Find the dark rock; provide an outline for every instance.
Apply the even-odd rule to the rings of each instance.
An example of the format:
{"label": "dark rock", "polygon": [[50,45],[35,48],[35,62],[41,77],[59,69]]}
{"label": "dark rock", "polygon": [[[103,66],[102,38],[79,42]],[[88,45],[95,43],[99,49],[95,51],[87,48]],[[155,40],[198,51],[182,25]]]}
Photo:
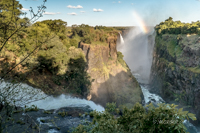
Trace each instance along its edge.
{"label": "dark rock", "polygon": [[[20,133],[26,131],[36,133],[38,132],[37,125],[40,125],[40,132],[42,133],[46,133],[50,130],[54,130],[62,133],[70,131],[71,132],[73,127],[76,127],[84,121],[86,120],[91,122],[92,120],[92,118],[88,117],[80,117],[78,113],[83,114],[86,112],[89,114],[92,110],[89,106],[85,106],[81,107],[66,107],[56,110],[52,110],[46,111],[50,113],[44,113],[44,110],[34,111],[32,111],[24,113],[20,112],[21,113],[15,113],[13,116],[16,122],[12,123],[7,123],[8,128],[4,129],[4,132],[15,133]],[[63,116],[59,115],[59,112],[67,112],[67,115]],[[18,124],[17,121],[20,121],[21,123]],[[24,121],[24,124],[21,124],[23,123]]]}

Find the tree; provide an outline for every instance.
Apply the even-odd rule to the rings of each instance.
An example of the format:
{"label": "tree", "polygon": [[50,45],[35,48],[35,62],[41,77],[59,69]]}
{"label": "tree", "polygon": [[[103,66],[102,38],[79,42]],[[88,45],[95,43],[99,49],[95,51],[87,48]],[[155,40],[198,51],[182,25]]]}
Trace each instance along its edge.
{"label": "tree", "polygon": [[49,29],[55,33],[57,35],[58,35],[61,40],[64,40],[66,37],[66,30],[67,22],[65,22],[60,19],[56,20],[45,20],[40,23],[42,23],[46,24],[49,28]]}
{"label": "tree", "polygon": [[[31,7],[30,12],[33,16],[29,19],[25,16],[26,17],[22,18],[26,14],[21,11],[22,7],[22,6],[18,1],[14,0],[1,0],[0,3],[0,54],[2,55],[3,52],[8,52],[9,50],[5,48],[11,46],[11,45],[16,46],[21,44],[19,40],[25,37],[24,33],[27,29],[27,27],[41,17],[46,7],[44,6],[46,1],[47,0],[44,0],[42,5],[38,6],[38,10],[35,14],[32,8]],[[25,96],[17,97],[19,92],[20,91],[15,88],[21,85],[19,84],[13,84],[11,85],[6,85],[6,87],[2,88],[1,87],[0,96],[0,131],[1,133],[4,128],[5,130],[5,123],[11,120],[12,120],[12,114],[17,108],[16,103],[20,101]],[[14,63],[14,65],[9,65],[9,62],[5,62],[8,64],[8,70],[1,75],[0,84],[5,84],[4,79],[7,76],[19,65],[23,63],[29,57],[45,42],[49,39],[50,36],[48,36],[42,41],[38,41],[36,37],[35,39],[35,43],[36,43],[35,47],[28,52],[26,52],[26,54],[23,59],[19,62],[18,63]],[[32,97],[33,97],[37,94],[32,93]],[[26,101],[30,103],[30,100]],[[19,45],[17,48],[20,47]],[[29,99],[28,97],[26,100]],[[12,50],[12,48],[9,49]],[[37,32],[36,35],[37,37]]]}

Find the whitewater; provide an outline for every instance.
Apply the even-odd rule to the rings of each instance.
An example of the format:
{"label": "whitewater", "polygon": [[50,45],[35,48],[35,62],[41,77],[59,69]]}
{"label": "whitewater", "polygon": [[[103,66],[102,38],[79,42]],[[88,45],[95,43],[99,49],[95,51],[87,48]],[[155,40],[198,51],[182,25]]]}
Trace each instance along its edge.
{"label": "whitewater", "polygon": [[[70,96],[71,95],[67,95],[61,94],[61,95],[56,97],[47,95],[42,91],[39,89],[35,88],[23,83],[16,84],[8,83],[10,82],[1,81],[1,85],[0,88],[1,94],[3,94],[11,105],[14,104],[13,101],[15,101],[15,104],[17,106],[24,107],[25,105],[28,107],[32,106],[33,105],[37,106],[40,109],[49,110],[54,109],[58,109],[64,107],[83,107],[88,105],[89,106],[94,110],[100,111],[104,111],[105,109],[100,105],[95,104],[93,101],[89,101],[85,99],[82,99]],[[3,97],[1,96],[0,96],[1,99]]]}

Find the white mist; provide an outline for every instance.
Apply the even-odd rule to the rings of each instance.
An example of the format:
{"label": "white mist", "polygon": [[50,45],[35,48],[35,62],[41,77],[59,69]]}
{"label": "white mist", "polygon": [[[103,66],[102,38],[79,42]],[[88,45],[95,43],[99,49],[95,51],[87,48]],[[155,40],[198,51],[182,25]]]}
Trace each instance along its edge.
{"label": "white mist", "polygon": [[152,61],[152,56],[150,51],[154,50],[153,49],[153,47],[149,47],[148,44],[148,38],[149,34],[147,34],[143,33],[139,27],[133,27],[129,32],[124,38],[124,43],[123,45],[121,44],[117,46],[117,50],[121,52],[124,56],[124,59],[133,73],[138,73],[141,77],[141,81],[140,82],[144,83],[148,83],[149,75],[150,77],[150,72]]}

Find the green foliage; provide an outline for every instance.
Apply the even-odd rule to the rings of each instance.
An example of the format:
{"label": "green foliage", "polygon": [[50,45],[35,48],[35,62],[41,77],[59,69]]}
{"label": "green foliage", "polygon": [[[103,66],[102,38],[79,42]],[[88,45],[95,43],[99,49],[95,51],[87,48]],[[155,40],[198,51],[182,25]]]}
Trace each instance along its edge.
{"label": "green foliage", "polygon": [[52,112],[44,110],[44,112],[42,113],[47,114],[52,114]]}
{"label": "green foliage", "polygon": [[109,27],[103,26],[99,25],[101,26],[95,26],[94,29],[96,29],[106,31],[113,31],[115,29],[113,27]]}
{"label": "green foliage", "polygon": [[183,52],[183,51],[179,43],[179,40],[176,39],[180,37],[179,35],[175,35],[165,34],[161,36],[156,36],[156,39],[155,43],[156,43],[155,45],[157,49],[161,49],[165,51],[166,51],[166,48],[168,53],[168,54],[173,57],[181,57],[181,56]]}
{"label": "green foliage", "polygon": [[1,0],[0,3],[0,8],[1,6],[0,11],[0,37],[2,40],[0,42],[4,40],[3,39],[7,38],[15,29],[16,31],[16,27],[18,24],[18,27],[20,23],[15,23],[17,22],[15,21],[20,19],[20,15],[22,15],[22,12],[19,10],[22,9],[22,5],[18,3],[20,2],[19,1],[13,0]]}
{"label": "green foliage", "polygon": [[[74,132],[72,133],[84,133],[82,132],[92,133],[96,132],[101,133],[107,132],[126,133],[134,132],[138,133],[142,132],[147,133],[157,133],[161,132],[166,133],[170,133],[179,132],[186,133],[186,128],[183,123],[183,120],[186,118],[194,120],[196,120],[196,118],[194,114],[190,113],[187,112],[189,111],[181,111],[184,109],[176,109],[177,105],[171,104],[158,104],[158,107],[154,107],[152,103],[145,107],[149,110],[147,111],[141,104],[137,103],[136,103],[132,109],[123,108],[123,115],[116,118],[106,110],[107,111],[101,112],[93,111],[94,117],[93,122],[85,124],[86,125],[80,125],[72,131]],[[108,106],[113,104],[114,106],[114,103],[113,103],[108,105]]]}
{"label": "green foliage", "polygon": [[41,119],[40,121],[43,123],[45,123],[45,120]]}
{"label": "green foliage", "polygon": [[68,63],[68,58],[69,60],[67,53],[67,49],[59,39],[56,35],[51,41],[49,41],[41,47],[39,52],[38,53],[38,60],[40,64],[40,66],[44,66],[46,68],[51,72],[54,74],[61,74],[65,73],[65,71],[67,67]]}
{"label": "green foliage", "polygon": [[38,106],[33,105],[31,107],[25,108],[25,112],[33,111],[37,111],[40,110],[36,107]]}
{"label": "green foliage", "polygon": [[123,61],[123,57],[124,57],[122,53],[118,51],[117,54],[117,60],[122,66],[126,68],[127,65],[126,64],[124,60]]}
{"label": "green foliage", "polygon": [[46,24],[50,30],[54,32],[55,33],[60,35],[58,35],[59,37],[59,38],[63,40],[64,38],[65,40],[66,35],[65,37],[66,31],[67,22],[65,22],[60,19],[56,20],[45,20],[40,23],[42,23]]}
{"label": "green foliage", "polygon": [[89,113],[85,112],[85,116],[89,115],[87,114]]}
{"label": "green foliage", "polygon": [[177,44],[178,43],[174,40],[171,40],[169,44],[167,45],[167,49],[170,55],[173,57],[175,56],[175,48]]}
{"label": "green foliage", "polygon": [[198,67],[190,67],[187,69],[195,73],[200,73],[200,67],[196,66]]}
{"label": "green foliage", "polygon": [[63,117],[68,116],[68,113],[64,111],[62,112],[58,112],[58,115],[61,115]]}
{"label": "green foliage", "polygon": [[65,75],[66,79],[66,80],[69,84],[68,88],[72,89],[76,91],[76,93],[80,94],[85,95],[89,92],[89,89],[91,84],[90,80],[90,76],[88,74],[86,70],[87,66],[87,64],[84,58],[84,56],[76,58],[70,58],[68,65],[68,70]]}
{"label": "green foliage", "polygon": [[79,113],[79,117],[82,117],[82,115],[83,114]]}
{"label": "green foliage", "polygon": [[93,117],[94,116],[93,112],[91,112],[89,113],[90,117]]}
{"label": "green foliage", "polygon": [[168,17],[170,18],[164,21],[166,22],[161,22],[160,24],[155,27],[155,29],[158,35],[165,34],[200,34],[200,23],[199,21],[195,22],[190,23],[192,24],[186,23],[182,23],[179,21],[175,21],[175,23],[171,17]]}
{"label": "green foliage", "polygon": [[[67,22],[63,21],[60,19],[56,20],[45,20],[41,22],[38,23],[46,24],[50,30],[52,32],[57,35],[63,44],[69,48],[70,47],[69,42],[69,38],[67,36],[67,29],[66,25],[67,27]],[[72,45],[70,46],[74,46],[76,45]]]}
{"label": "green foliage", "polygon": [[91,38],[91,37],[87,35],[88,36],[84,36],[81,40],[83,42],[89,44],[91,44],[92,39]]}
{"label": "green foliage", "polygon": [[74,39],[70,39],[70,46],[74,46],[74,47],[78,48],[78,43],[77,39],[73,38]]}
{"label": "green foliage", "polygon": [[109,35],[110,36],[117,37],[118,33],[118,30],[114,29],[115,28],[102,26],[91,27],[88,25],[83,24],[81,25],[73,25],[71,30],[72,34],[72,37],[78,36],[82,42],[89,44],[97,44],[97,41],[99,45],[99,42],[103,43],[107,43]]}
{"label": "green foliage", "polygon": [[173,72],[175,69],[175,64],[172,62],[171,61],[168,65],[169,69],[170,67]]}
{"label": "green foliage", "polygon": [[19,120],[15,123],[22,125],[23,125],[25,124],[26,123],[21,120]]}
{"label": "green foliage", "polygon": [[107,103],[106,105],[106,109],[105,110],[110,113],[114,113],[116,109],[116,103]]}

